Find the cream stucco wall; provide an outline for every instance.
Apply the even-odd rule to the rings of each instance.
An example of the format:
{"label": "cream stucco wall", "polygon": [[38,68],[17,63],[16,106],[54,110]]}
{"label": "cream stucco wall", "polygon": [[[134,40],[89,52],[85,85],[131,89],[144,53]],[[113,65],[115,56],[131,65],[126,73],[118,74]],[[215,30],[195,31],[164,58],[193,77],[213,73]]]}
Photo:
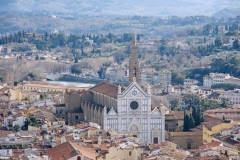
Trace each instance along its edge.
{"label": "cream stucco wall", "polygon": [[106,154],[106,160],[120,159],[121,160],[135,160],[142,159],[143,149],[138,148],[130,149],[122,149],[115,147],[111,147],[110,149],[109,147],[109,152],[110,153]]}
{"label": "cream stucco wall", "polygon": [[208,143],[212,142],[213,138],[212,135],[215,134],[220,133],[220,129],[221,130],[225,128],[228,128],[233,127],[234,123],[222,123],[217,125],[216,125],[210,128],[209,128],[204,125],[203,126],[203,143]]}

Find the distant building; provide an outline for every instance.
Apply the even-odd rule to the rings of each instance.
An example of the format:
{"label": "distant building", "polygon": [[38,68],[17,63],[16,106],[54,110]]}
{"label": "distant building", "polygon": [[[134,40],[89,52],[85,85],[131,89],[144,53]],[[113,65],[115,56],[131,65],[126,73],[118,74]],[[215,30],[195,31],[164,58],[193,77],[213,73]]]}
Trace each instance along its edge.
{"label": "distant building", "polygon": [[87,91],[81,95],[75,94],[70,101],[68,94],[65,98],[67,113],[69,108],[73,110],[77,109],[82,110],[83,116],[79,115],[72,115],[76,113],[75,112],[70,116],[68,116],[68,120],[69,124],[74,124],[80,120],[84,120],[90,122],[98,123],[104,130],[113,130],[125,135],[131,135],[140,139],[146,143],[157,143],[165,141],[165,112],[164,107],[152,105],[151,100],[151,92],[149,84],[145,90],[141,87],[140,82],[138,55],[136,51],[136,45],[135,38],[133,38],[132,46],[132,50],[130,62],[129,67],[129,78],[131,77],[130,85],[125,89],[120,86],[114,86],[104,81],[91,88]]}
{"label": "distant building", "polygon": [[198,80],[192,79],[185,79],[184,81],[184,85],[185,87],[190,86],[197,85],[198,84]]}
{"label": "distant building", "polygon": [[212,85],[217,84],[226,83],[230,84],[234,84],[239,85],[240,83],[240,79],[233,77],[228,74],[218,73],[210,73],[209,76],[204,77],[203,80],[203,86],[207,88],[211,88]]}
{"label": "distant building", "polygon": [[163,86],[171,85],[171,71],[166,70],[162,70],[158,72],[158,76],[160,85],[165,85]]}
{"label": "distant building", "polygon": [[11,86],[15,85],[14,84],[14,71],[8,70],[2,67],[0,69],[0,74],[2,77],[2,83],[5,83]]}
{"label": "distant building", "polygon": [[6,54],[12,53],[11,52],[11,48],[9,47],[4,47],[3,49],[3,53]]}

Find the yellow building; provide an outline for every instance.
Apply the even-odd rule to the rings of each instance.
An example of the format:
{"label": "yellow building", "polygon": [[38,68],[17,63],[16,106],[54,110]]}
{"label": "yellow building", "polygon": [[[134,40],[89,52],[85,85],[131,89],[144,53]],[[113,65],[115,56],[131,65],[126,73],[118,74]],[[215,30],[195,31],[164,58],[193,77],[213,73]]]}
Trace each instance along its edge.
{"label": "yellow building", "polygon": [[21,91],[18,87],[14,87],[9,89],[10,95],[10,100],[16,100],[21,101],[22,97]]}
{"label": "yellow building", "polygon": [[23,109],[22,111],[21,109],[21,113],[23,116],[27,115],[32,114],[38,111],[38,109]]}
{"label": "yellow building", "polygon": [[[219,131],[225,128],[228,128],[232,127],[237,123],[231,122],[222,122],[221,120],[208,116],[207,117],[207,122],[204,122],[203,125],[203,143],[209,143],[213,141],[213,137],[211,137],[215,134],[217,134],[221,132]],[[206,118],[206,116],[203,117]]]}
{"label": "yellow building", "polygon": [[44,92],[55,91],[59,91],[64,93],[67,87],[65,86],[53,85],[45,83],[25,83],[27,84],[23,84],[22,89],[24,91],[33,91]]}

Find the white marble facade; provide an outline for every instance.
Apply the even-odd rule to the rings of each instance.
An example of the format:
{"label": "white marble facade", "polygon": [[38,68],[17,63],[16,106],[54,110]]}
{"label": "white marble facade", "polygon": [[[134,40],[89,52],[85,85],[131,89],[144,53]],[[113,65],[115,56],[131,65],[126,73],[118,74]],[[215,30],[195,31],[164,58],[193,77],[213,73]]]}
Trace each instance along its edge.
{"label": "white marble facade", "polygon": [[121,93],[121,86],[118,87],[117,104],[117,111],[112,107],[108,113],[106,111],[106,107],[103,116],[103,129],[109,130],[113,130],[118,131],[123,134],[132,135],[141,139],[145,143],[157,143],[161,142],[165,140],[165,113],[164,109],[159,109],[160,107],[151,108],[151,98],[150,88],[149,86],[146,93],[135,80]]}

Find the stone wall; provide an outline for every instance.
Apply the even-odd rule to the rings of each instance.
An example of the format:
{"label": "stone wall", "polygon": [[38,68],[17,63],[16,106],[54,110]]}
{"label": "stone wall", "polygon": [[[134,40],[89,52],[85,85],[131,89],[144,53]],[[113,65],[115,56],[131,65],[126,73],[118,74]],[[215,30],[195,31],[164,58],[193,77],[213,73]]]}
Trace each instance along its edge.
{"label": "stone wall", "polygon": [[203,137],[202,131],[194,132],[170,132],[166,131],[165,135],[165,139],[172,142],[177,144],[180,148],[187,149],[198,149],[199,146],[202,145],[202,135]]}

